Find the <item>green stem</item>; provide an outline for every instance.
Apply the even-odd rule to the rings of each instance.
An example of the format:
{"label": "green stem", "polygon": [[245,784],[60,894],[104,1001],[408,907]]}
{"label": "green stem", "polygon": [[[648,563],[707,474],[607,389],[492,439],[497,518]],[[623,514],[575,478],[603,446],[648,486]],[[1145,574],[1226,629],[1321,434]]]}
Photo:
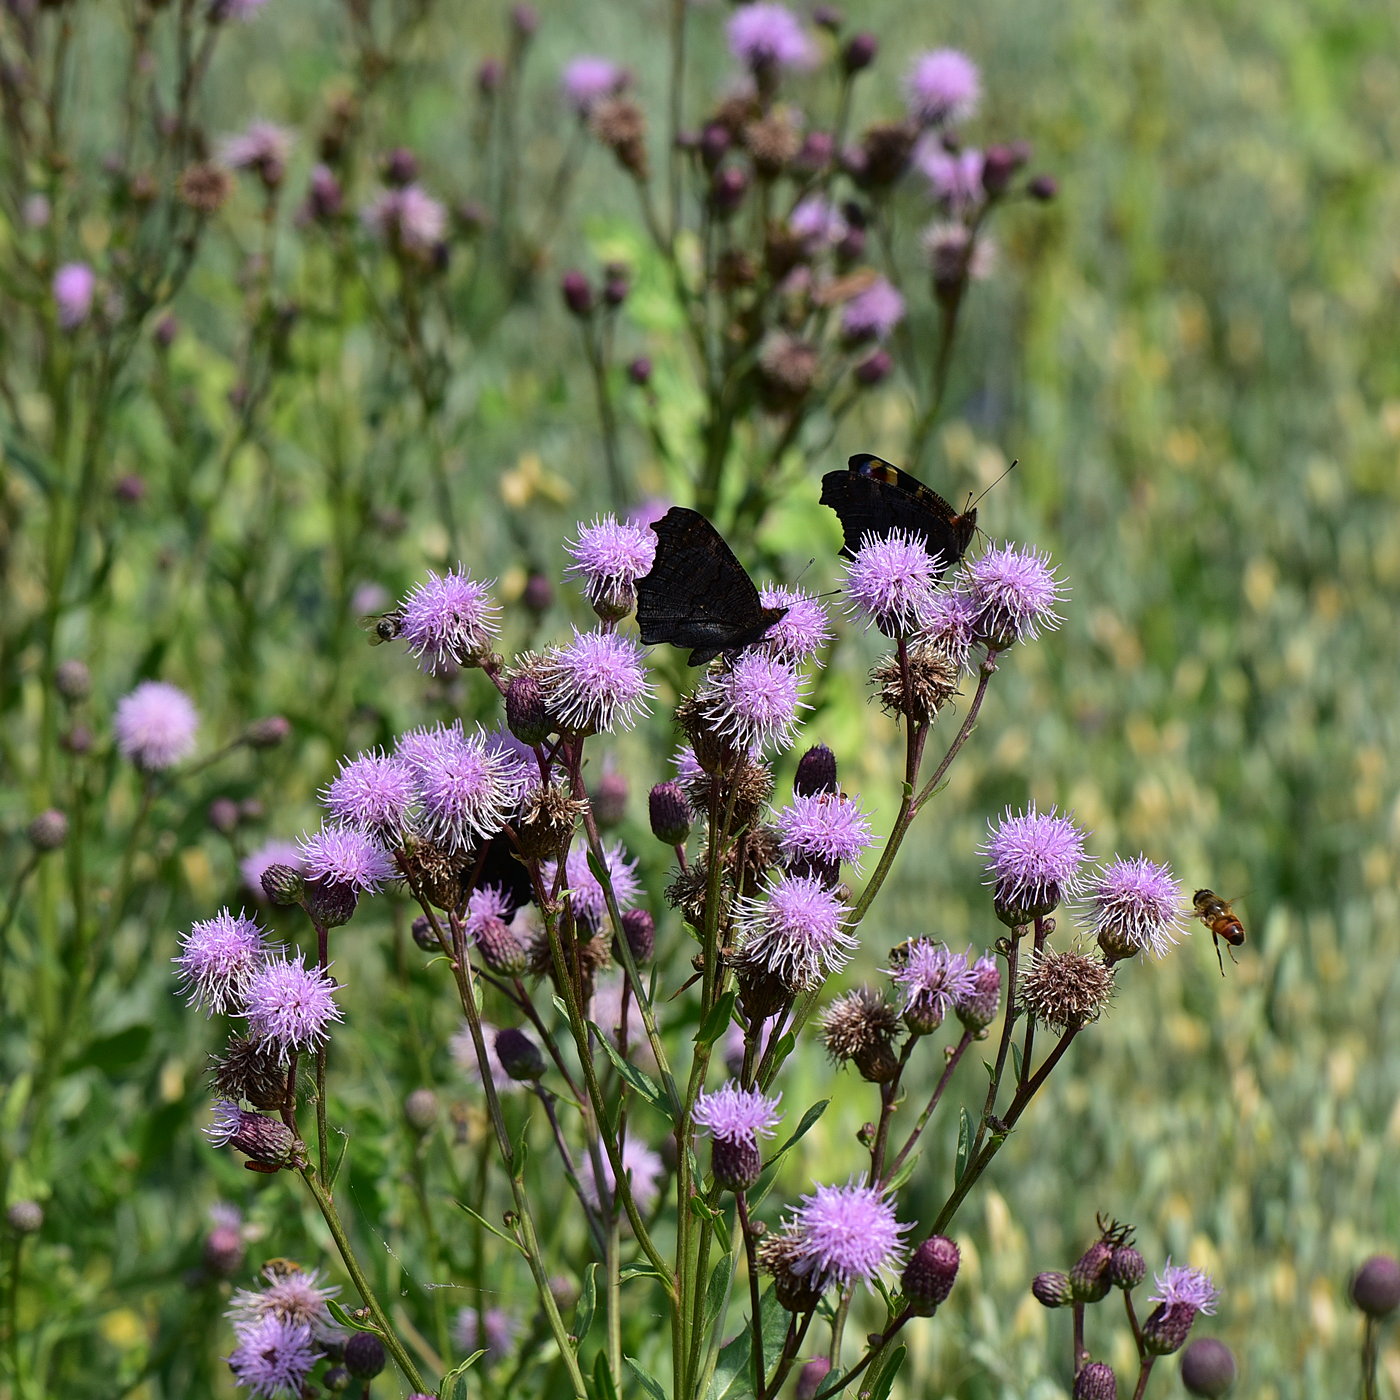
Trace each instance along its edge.
{"label": "green stem", "polygon": [[921,1135],[937,1106],[958,1063],[973,1039],[973,1031],[964,1030],[962,1037],[949,1055],[941,1076],[928,1102],[883,1179],[890,1179],[896,1175]]}

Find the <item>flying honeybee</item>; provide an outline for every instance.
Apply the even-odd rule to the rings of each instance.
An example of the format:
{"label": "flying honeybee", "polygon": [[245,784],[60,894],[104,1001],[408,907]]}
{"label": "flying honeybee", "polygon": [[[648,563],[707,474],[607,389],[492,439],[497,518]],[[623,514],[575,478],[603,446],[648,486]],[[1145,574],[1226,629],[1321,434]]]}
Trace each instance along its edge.
{"label": "flying honeybee", "polygon": [[1234,913],[1231,901],[1225,900],[1211,889],[1198,889],[1193,896],[1193,906],[1195,914],[1210,929],[1223,977],[1224,973],[1220,944],[1222,939],[1229,946],[1232,962],[1237,962],[1233,953],[1233,947],[1242,946],[1246,940],[1245,930],[1240,920]]}
{"label": "flying honeybee", "polygon": [[401,635],[402,619],[400,614],[396,609],[379,614],[369,614],[360,619],[361,626],[371,633],[370,645],[377,646],[395,639]]}

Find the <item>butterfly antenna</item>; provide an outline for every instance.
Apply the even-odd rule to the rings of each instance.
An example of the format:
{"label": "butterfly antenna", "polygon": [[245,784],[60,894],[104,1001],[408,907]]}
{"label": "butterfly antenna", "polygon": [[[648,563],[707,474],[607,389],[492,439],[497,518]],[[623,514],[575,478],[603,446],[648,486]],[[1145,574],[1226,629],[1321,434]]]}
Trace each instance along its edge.
{"label": "butterfly antenna", "polygon": [[1005,471],[969,503],[968,510],[973,508],[998,484],[1007,477],[1018,464],[1019,459],[1014,459]]}

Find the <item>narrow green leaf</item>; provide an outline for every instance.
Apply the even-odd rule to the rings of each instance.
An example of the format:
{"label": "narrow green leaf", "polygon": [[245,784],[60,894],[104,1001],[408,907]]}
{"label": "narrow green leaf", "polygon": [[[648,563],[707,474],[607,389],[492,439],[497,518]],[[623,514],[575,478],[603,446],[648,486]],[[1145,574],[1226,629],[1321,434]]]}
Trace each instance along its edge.
{"label": "narrow green leaf", "polygon": [[624,1355],[624,1361],[634,1374],[652,1400],[667,1400],[666,1394],[659,1382],[634,1359],[630,1356]]}
{"label": "narrow green leaf", "polygon": [[784,1157],[818,1121],[830,1103],[829,1098],[817,1102],[806,1111],[793,1134],[782,1143],[767,1163],[758,1182],[750,1193],[750,1205],[760,1204],[771,1189],[777,1174],[777,1169]]}
{"label": "narrow green leaf", "polygon": [[729,1295],[733,1271],[733,1256],[729,1252],[715,1261],[711,1269],[706,1289],[704,1331],[708,1333],[715,1322],[724,1311]]}
{"label": "narrow green leaf", "polygon": [[[707,1400],[737,1400],[752,1395],[752,1325],[746,1324],[738,1334],[722,1348],[707,1395]],[[771,1285],[760,1300],[760,1322],[764,1345],[764,1357],[770,1369],[779,1355],[787,1332],[789,1315],[777,1300]]]}
{"label": "narrow green leaf", "polygon": [[972,1119],[964,1106],[959,1113],[959,1131],[955,1162],[955,1182],[960,1181],[967,1166],[973,1139]]}
{"label": "narrow green leaf", "polygon": [[870,1400],[888,1400],[899,1372],[907,1354],[907,1347],[901,1344],[887,1358],[881,1367],[879,1375],[872,1383],[869,1393]]}
{"label": "narrow green leaf", "polygon": [[610,1039],[596,1024],[589,1022],[599,1041],[620,1076],[626,1083],[670,1120],[672,1116],[670,1106],[662,1089],[650,1076],[623,1058]]}
{"label": "narrow green leaf", "polygon": [[910,1178],[920,1158],[921,1153],[913,1152],[902,1162],[899,1168],[885,1185],[885,1190],[890,1193],[898,1191]]}
{"label": "narrow green leaf", "polygon": [[458,1201],[457,1206],[481,1225],[493,1235],[502,1240],[525,1256],[526,1252],[516,1240],[495,1226],[483,1216],[466,1204]]}
{"label": "narrow green leaf", "polygon": [[656,1270],[648,1261],[636,1261],[623,1264],[619,1271],[619,1280],[624,1283],[637,1278],[655,1278],[664,1281],[663,1275]]}
{"label": "narrow green leaf", "polygon": [[333,1190],[337,1179],[347,1156],[350,1140],[349,1133],[338,1130],[339,1148],[334,1154],[334,1159],[326,1175],[325,1187],[327,1191]]}
{"label": "narrow green leaf", "polygon": [[619,1400],[614,1380],[609,1371],[605,1351],[600,1350],[595,1361],[592,1379],[595,1400]]}
{"label": "narrow green leaf", "polygon": [[718,1001],[705,1018],[696,1035],[696,1044],[702,1047],[712,1045],[725,1033],[731,1022],[736,1001],[736,992],[731,989]]}
{"label": "narrow green leaf", "polygon": [[573,1323],[572,1332],[578,1344],[582,1344],[590,1329],[596,1311],[596,1283],[595,1278],[599,1265],[595,1261],[586,1267]]}
{"label": "narrow green leaf", "polygon": [[378,1329],[372,1322],[356,1320],[350,1313],[343,1304],[333,1299],[326,1299],[327,1309],[340,1325],[355,1331],[364,1331],[378,1334]]}
{"label": "narrow green leaf", "polygon": [[459,1395],[465,1400],[468,1393],[466,1378],[467,1373],[485,1354],[485,1349],[479,1349],[450,1372],[443,1376],[440,1387],[441,1400],[458,1400]]}
{"label": "narrow green leaf", "polygon": [[1023,1061],[1021,1047],[1013,1042],[1010,1047],[1016,1084],[1021,1082],[1023,1077],[1022,1072],[1022,1067]]}

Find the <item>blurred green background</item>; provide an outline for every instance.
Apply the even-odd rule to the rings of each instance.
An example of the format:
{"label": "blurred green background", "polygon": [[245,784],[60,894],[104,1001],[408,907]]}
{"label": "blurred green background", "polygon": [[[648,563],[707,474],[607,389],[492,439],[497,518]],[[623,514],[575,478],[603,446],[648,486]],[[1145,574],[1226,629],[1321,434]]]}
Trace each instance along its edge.
{"label": "blurred green background", "polygon": [[[1210,1328],[1237,1352],[1243,1394],[1267,1400],[1354,1392],[1360,1327],[1344,1296],[1348,1273],[1370,1251],[1400,1249],[1397,868],[1395,641],[1400,589],[1400,103],[1400,22],[1387,0],[1132,4],[998,0],[970,11],[875,0],[853,18],[883,40],[880,74],[858,90],[859,116],[889,114],[906,53],[953,43],[981,63],[987,97],[969,136],[1025,137],[1061,187],[1057,203],[1001,220],[996,276],[975,289],[929,480],[954,500],[1021,462],[980,507],[987,532],[1048,549],[1069,587],[1063,630],[1008,654],[970,746],[912,837],[852,975],[870,977],[889,944],[918,931],[985,946],[996,936],[976,854],[988,820],[1007,805],[1060,804],[1092,831],[1091,851],[1168,859],[1185,883],[1235,895],[1250,938],[1223,980],[1203,928],[1162,965],[1125,966],[1112,1013],[1080,1041],[957,1224],[965,1273],[936,1322],[910,1329],[912,1394],[1043,1398],[1066,1394],[1069,1319],[1030,1300],[1031,1275],[1072,1263],[1102,1211],[1136,1223],[1146,1256],[1208,1267],[1225,1294]],[[141,869],[147,892],[111,940],[112,970],[66,1050],[42,1168],[16,1167],[9,1196],[45,1195],[49,1218],[27,1267],[58,1304],[33,1324],[66,1395],[176,1396],[211,1384],[230,1343],[212,1291],[182,1290],[213,1200],[237,1202],[264,1233],[254,1253],[320,1258],[296,1182],[250,1176],[203,1146],[200,1061],[211,1034],[170,995],[176,931],[238,893],[238,844],[302,831],[336,759],[448,706],[486,713],[477,687],[426,688],[401,655],[365,646],[354,603],[364,583],[398,594],[446,549],[405,388],[374,372],[382,330],[315,251],[285,244],[279,284],[301,307],[294,382],[231,459],[230,487],[197,552],[186,476],[209,444],[173,437],[152,403],[171,392],[212,441],[226,440],[241,321],[236,278],[254,234],[255,201],[241,193],[175,307],[185,328],[166,361],[137,367],[108,474],[141,473],[145,500],[103,510],[113,564],[99,596],[64,619],[64,649],[94,669],[93,728],[145,667],[196,695],[208,752],[260,713],[287,713],[296,737],[273,755],[241,756],[164,799]],[[622,177],[592,149],[532,287],[510,306],[482,311],[451,355],[449,460],[470,568],[517,594],[530,567],[559,578],[563,537],[607,504],[586,368],[554,288],[559,270],[627,256],[638,283],[618,334],[654,359],[661,419],[693,414],[675,316]],[[418,971],[384,982],[380,969],[404,950],[379,923],[350,928],[337,957],[350,1033],[336,1041],[357,1122],[350,1210],[367,1246],[388,1254],[407,1205],[397,1101],[418,1082],[470,1099],[444,1043],[456,1023],[438,981]],[[411,145],[434,192],[467,194],[478,175],[469,100],[476,64],[505,45],[503,15],[475,3],[429,13],[364,111],[367,149]],[[303,132],[287,185],[302,187],[315,125],[356,64],[340,8],[273,0],[255,23],[230,35],[207,94],[215,132],[264,116]],[[650,107],[664,100],[661,5],[542,5],[519,141],[523,160],[548,171],[569,142],[553,75],[576,52],[607,53],[630,66]],[[836,529],[815,504],[819,472],[905,437],[912,409],[898,381],[858,410],[741,554],[832,589]],[[903,746],[861,685],[875,651],[849,633],[823,677],[810,733],[838,751],[844,786],[889,819]],[[23,823],[68,782],[32,761],[41,676],[22,638],[5,749],[4,857],[18,868]],[[645,829],[645,789],[671,742],[664,704],[645,732],[616,746],[634,785],[625,833],[658,896],[667,874]],[[843,1082],[791,1189],[854,1167],[859,1085]],[[7,607],[31,604],[37,585],[25,533],[29,486],[9,456],[5,497]],[[75,5],[93,98],[81,136],[94,156],[103,149],[103,35],[122,23],[114,6]],[[622,439],[637,495],[685,493],[653,452],[635,399]],[[718,7],[695,10],[697,103],[721,89],[727,72]],[[217,795],[261,798],[267,829],[226,842],[202,824]],[[116,775],[110,828],[91,835],[93,881],[110,883],[135,787]],[[933,1211],[947,1189],[953,1144],[948,1128],[916,1173],[910,1205]],[[794,1110],[831,1090],[829,1070],[811,1053],[785,1090]],[[1130,1377],[1127,1333],[1091,1317],[1090,1346]],[[583,616],[563,593],[541,636]],[[12,942],[4,951],[17,979],[36,958]],[[1400,1390],[1400,1352],[1387,1344],[1382,1367]],[[10,1064],[23,1063],[23,1034],[4,1030]],[[1170,1364],[1150,1393],[1182,1393]],[[75,230],[77,245],[102,246],[95,223]]]}

